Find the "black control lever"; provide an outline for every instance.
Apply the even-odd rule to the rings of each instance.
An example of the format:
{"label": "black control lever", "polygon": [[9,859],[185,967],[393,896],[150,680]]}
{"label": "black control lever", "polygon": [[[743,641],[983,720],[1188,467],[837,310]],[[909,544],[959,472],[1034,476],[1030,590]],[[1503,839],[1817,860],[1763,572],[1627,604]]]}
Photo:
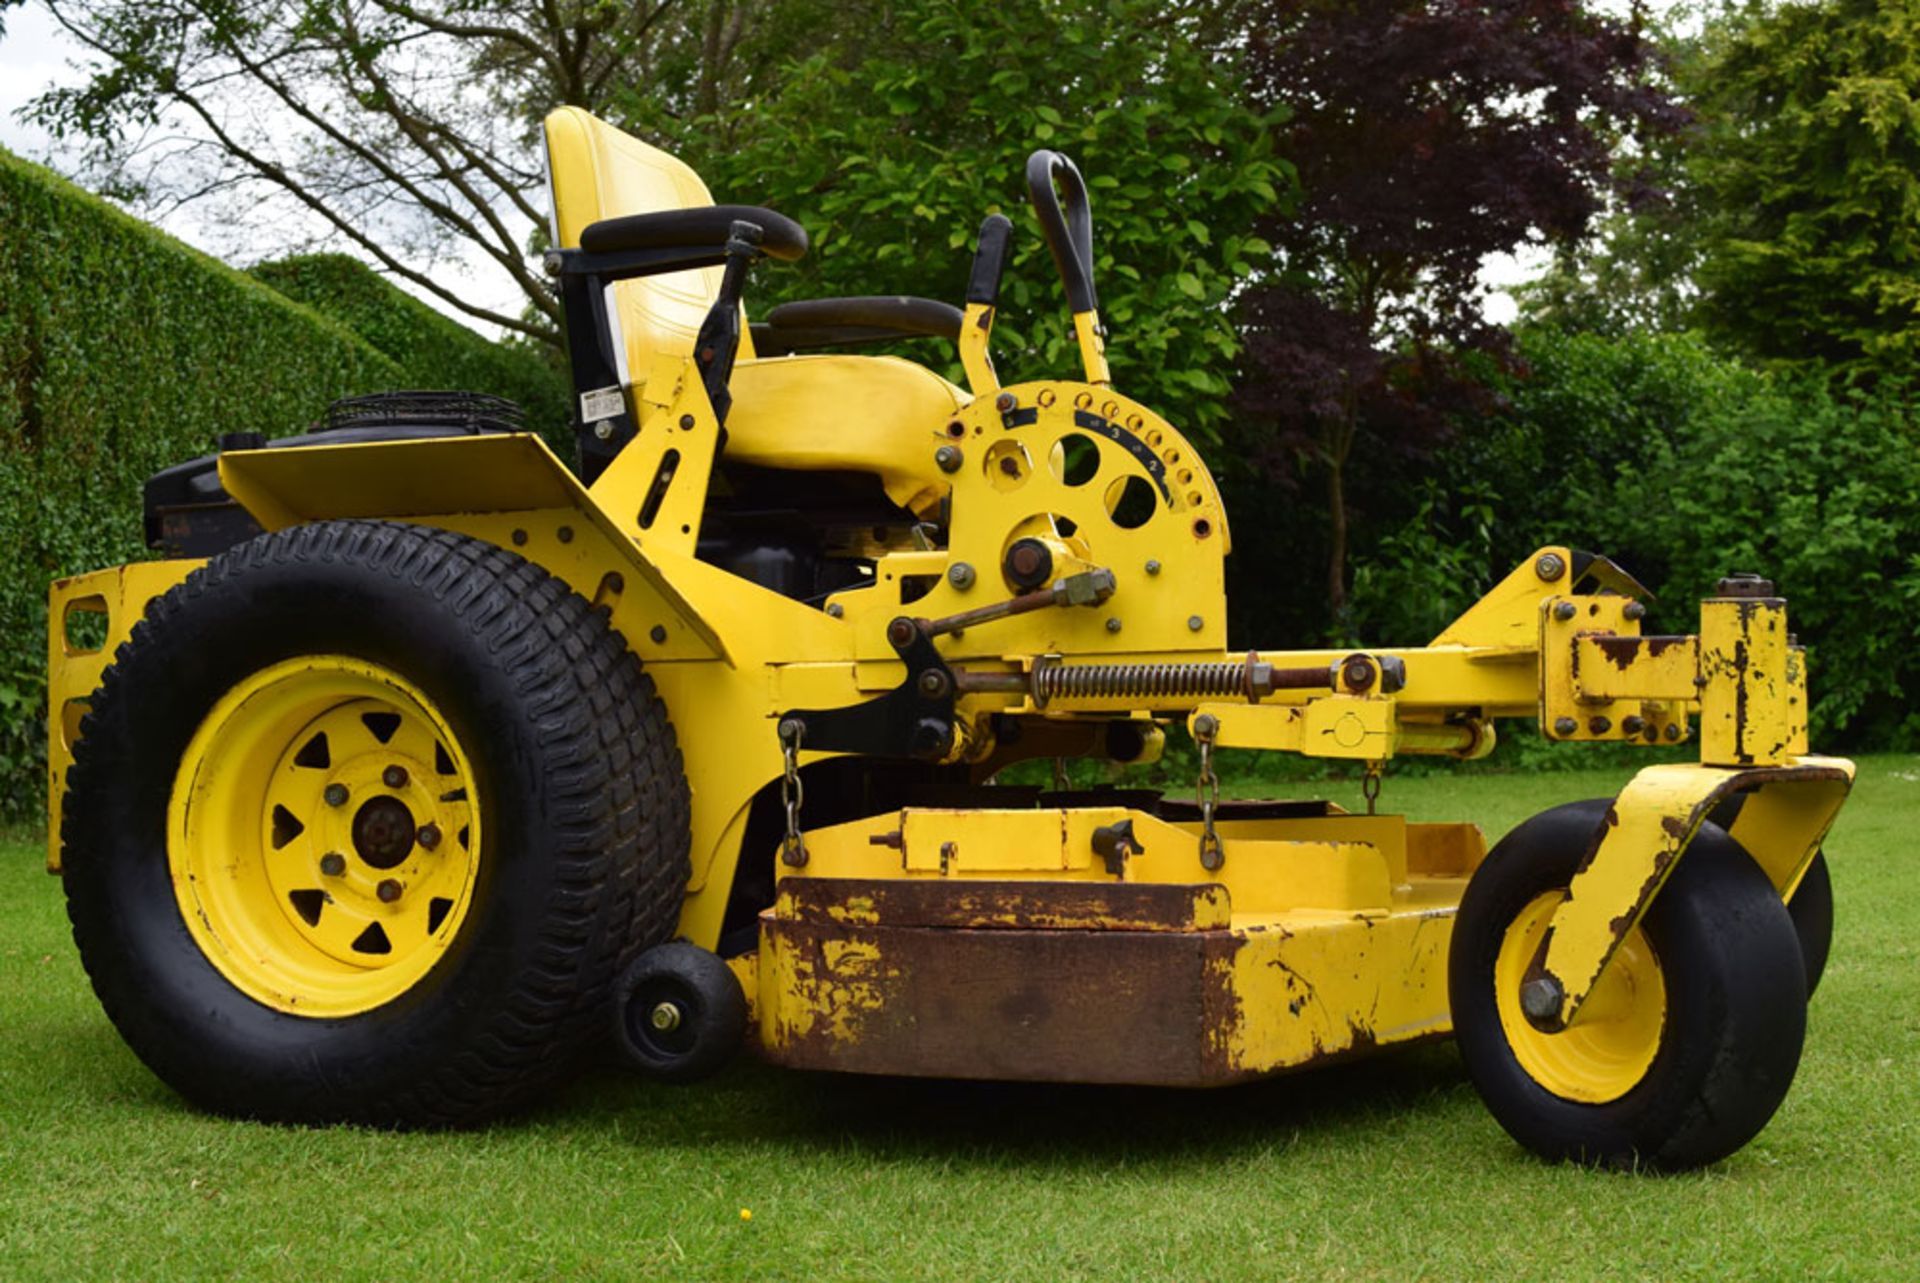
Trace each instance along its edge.
{"label": "black control lever", "polygon": [[731,224],[726,245],[722,280],[713,303],[696,338],[695,357],[709,401],[722,428],[732,405],[729,383],[740,343],[740,307],[748,266],[761,255],[764,230],[759,224],[738,219]]}
{"label": "black control lever", "polygon": [[988,215],[981,225],[965,298],[967,304],[981,304],[991,308],[996,306],[1011,236],[1012,224],[1005,216],[997,213]]}

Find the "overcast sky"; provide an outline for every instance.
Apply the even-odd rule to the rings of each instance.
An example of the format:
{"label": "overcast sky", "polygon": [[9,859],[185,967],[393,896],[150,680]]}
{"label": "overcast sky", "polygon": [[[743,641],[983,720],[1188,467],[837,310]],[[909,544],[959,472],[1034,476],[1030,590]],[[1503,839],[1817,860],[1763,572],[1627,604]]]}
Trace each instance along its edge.
{"label": "overcast sky", "polygon": [[[21,107],[48,87],[82,79],[72,64],[84,61],[85,51],[72,41],[38,4],[30,2],[25,8],[6,11],[6,35],[0,38],[0,147],[61,168],[61,158],[50,137],[17,117]],[[518,288],[476,248],[461,265],[467,280],[454,286],[464,297],[501,311],[517,312],[520,307]],[[1539,250],[1525,250],[1519,255],[1493,255],[1484,264],[1484,279],[1496,287],[1525,280],[1543,265],[1546,255]],[[161,222],[168,231],[186,241],[217,252],[232,245],[231,228],[216,238],[190,208],[176,211]],[[1510,297],[1496,288],[1486,308],[1490,321],[1510,321],[1515,311]],[[1646,7],[1658,13],[1697,7],[1698,0],[1650,0]],[[1624,13],[1631,0],[1600,0],[1599,9]],[[445,312],[446,306],[430,298],[426,300]]]}

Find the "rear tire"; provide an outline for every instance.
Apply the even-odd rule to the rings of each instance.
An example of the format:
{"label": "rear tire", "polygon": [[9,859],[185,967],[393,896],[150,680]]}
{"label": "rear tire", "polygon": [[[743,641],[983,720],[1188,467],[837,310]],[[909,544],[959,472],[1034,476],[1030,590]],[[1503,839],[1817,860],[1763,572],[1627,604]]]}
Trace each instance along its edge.
{"label": "rear tire", "polygon": [[262,536],[221,555],[151,605],[95,691],[68,779],[63,842],[68,911],[81,957],[107,1014],[136,1053],[181,1095],[210,1110],[283,1122],[418,1125],[465,1123],[523,1101],[563,1073],[601,1028],[614,977],[638,950],[672,933],[688,871],[688,793],[674,734],[649,680],[601,614],[540,568],[486,542],[426,527],[357,521],[320,523]]}
{"label": "rear tire", "polygon": [[[1740,847],[1714,826],[1701,830],[1642,920],[1646,955],[1637,984],[1624,990],[1629,1018],[1634,1004],[1664,1003],[1659,1019],[1620,1028],[1650,1030],[1649,1058],[1638,1061],[1590,1030],[1583,1038],[1602,1047],[1583,1063],[1575,1029],[1551,1036],[1514,1023],[1518,994],[1504,1005],[1494,978],[1503,951],[1522,947],[1509,929],[1545,896],[1562,893],[1605,818],[1607,800],[1564,805],[1532,818],[1498,843],[1471,880],[1456,920],[1450,959],[1450,995],[1456,1034],[1470,1077],[1496,1119],[1520,1143],[1545,1158],[1620,1167],[1693,1168],[1717,1161],[1741,1147],[1764,1127],[1782,1101],[1795,1073],[1804,1039],[1806,1000],[1805,974],[1792,922],[1771,883]],[[1565,1063],[1574,1067],[1565,1080],[1547,1072]],[[1567,1080],[1597,1090],[1569,1090]]]}

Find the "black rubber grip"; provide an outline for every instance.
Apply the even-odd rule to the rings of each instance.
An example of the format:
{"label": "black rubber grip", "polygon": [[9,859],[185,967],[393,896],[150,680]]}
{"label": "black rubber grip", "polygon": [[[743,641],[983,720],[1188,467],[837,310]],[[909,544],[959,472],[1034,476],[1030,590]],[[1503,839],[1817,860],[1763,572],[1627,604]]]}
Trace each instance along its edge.
{"label": "black rubber grip", "polygon": [[981,225],[965,298],[967,303],[996,306],[1013,224],[1005,216],[997,213],[988,215]]}
{"label": "black rubber grip", "polygon": [[766,322],[776,329],[791,328],[856,327],[888,330],[899,334],[932,336],[958,340],[964,314],[949,303],[908,296],[866,296],[799,301],[781,305],[768,312]]}
{"label": "black rubber grip", "polygon": [[1072,162],[1062,154],[1042,148],[1029,157],[1026,174],[1031,202],[1075,313],[1092,311],[1097,306],[1093,278],[1092,224],[1088,194],[1084,180]]}
{"label": "black rubber grip", "polygon": [[773,210],[745,205],[717,205],[630,215],[603,220],[587,226],[581,233],[580,248],[589,252],[600,252],[709,246],[723,250],[734,221],[750,222],[762,228],[761,250],[770,257],[785,261],[797,260],[805,254],[810,242],[802,225]]}

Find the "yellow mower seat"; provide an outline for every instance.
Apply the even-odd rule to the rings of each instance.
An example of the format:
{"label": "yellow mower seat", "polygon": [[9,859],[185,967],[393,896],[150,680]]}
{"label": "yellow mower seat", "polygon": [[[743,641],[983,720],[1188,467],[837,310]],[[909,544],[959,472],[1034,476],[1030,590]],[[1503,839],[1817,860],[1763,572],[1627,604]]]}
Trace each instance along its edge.
{"label": "yellow mower seat", "polygon": [[[735,400],[727,422],[726,457],[757,466],[805,471],[854,471],[877,475],[893,501],[920,511],[947,489],[932,457],[945,425],[969,398],[956,386],[918,365],[897,358],[848,355],[803,355],[756,360],[745,327],[730,386]],[[611,217],[712,205],[709,189],[689,165],[576,107],[562,107],[545,118],[553,243],[562,248],[577,247],[585,227]],[[719,289],[721,267],[620,281],[611,287],[619,348],[626,360],[621,375],[637,403],[659,358],[690,358],[698,331]]]}

